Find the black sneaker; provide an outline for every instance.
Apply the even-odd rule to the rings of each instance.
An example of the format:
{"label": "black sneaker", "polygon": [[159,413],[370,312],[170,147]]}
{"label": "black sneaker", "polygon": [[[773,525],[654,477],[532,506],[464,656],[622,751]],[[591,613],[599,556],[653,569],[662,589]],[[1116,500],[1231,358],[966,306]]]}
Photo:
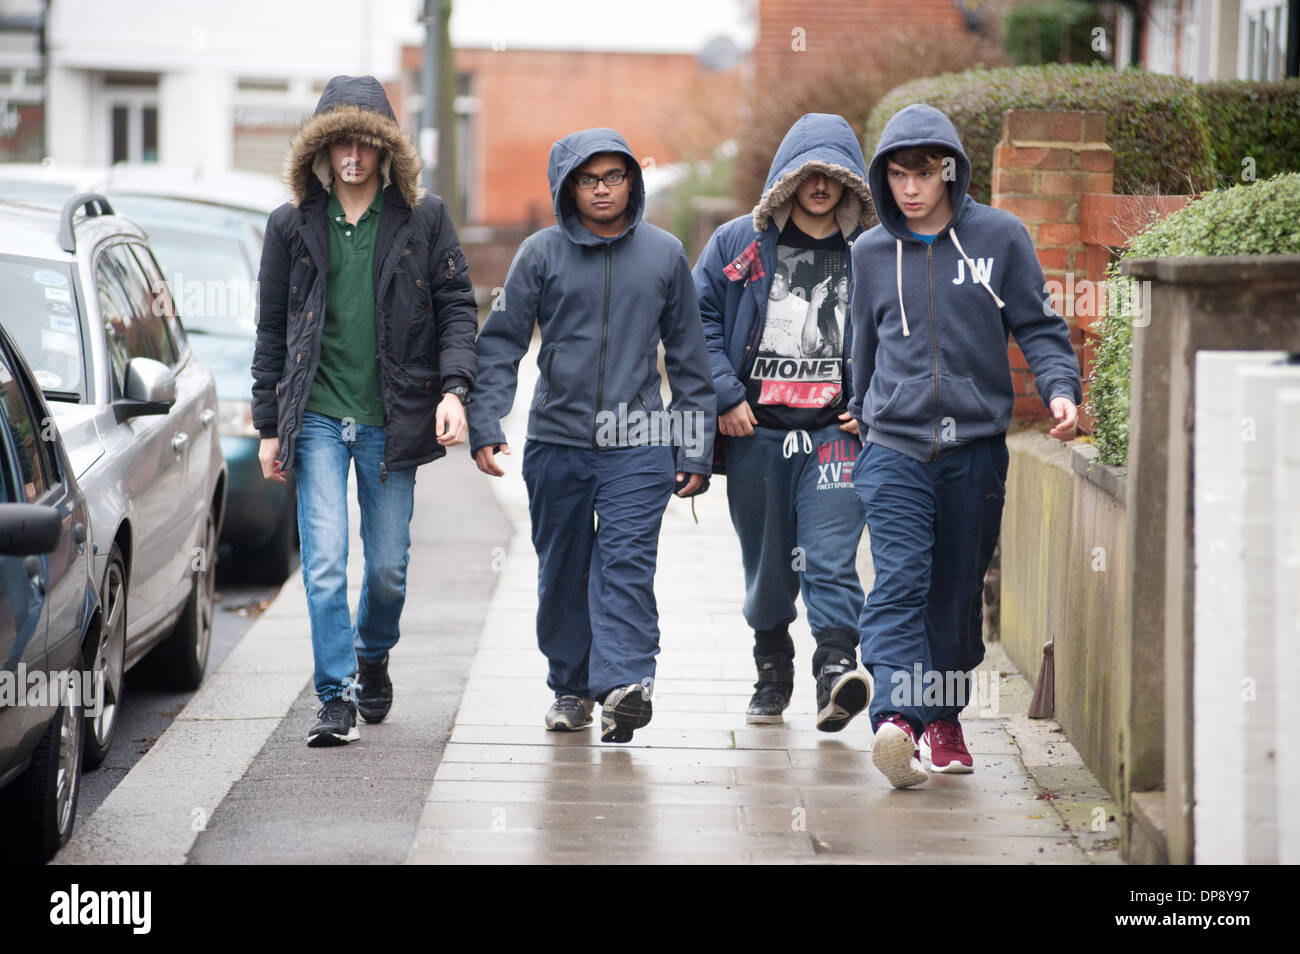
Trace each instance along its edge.
{"label": "black sneaker", "polygon": [[389,713],[393,699],[393,686],[388,674],[388,653],[381,660],[370,662],[358,657],[358,673],[357,680],[360,684],[357,702],[357,709],[361,717],[369,724],[381,723]]}
{"label": "black sneaker", "polygon": [[844,728],[855,716],[866,708],[871,694],[870,677],[856,666],[851,658],[841,658],[835,661],[829,661],[822,666],[817,679],[817,707],[816,728],[826,732],[837,732]]}
{"label": "black sneaker", "polygon": [[634,731],[648,724],[652,715],[652,706],[649,692],[640,683],[610,690],[602,704],[601,724],[602,728],[601,741],[606,742],[625,743],[631,741]]}
{"label": "black sneaker", "polygon": [[312,747],[343,745],[359,739],[359,734],[356,724],[356,708],[354,704],[340,697],[336,697],[323,704],[317,715],[319,720],[316,726],[308,733],[307,744]]}
{"label": "black sneaker", "polygon": [[755,656],[759,679],[755,684],[755,692],[750,701],[747,711],[747,722],[751,724],[779,724],[783,722],[783,712],[788,707],[793,690],[794,671],[793,657],[785,654],[778,654],[770,656]]}

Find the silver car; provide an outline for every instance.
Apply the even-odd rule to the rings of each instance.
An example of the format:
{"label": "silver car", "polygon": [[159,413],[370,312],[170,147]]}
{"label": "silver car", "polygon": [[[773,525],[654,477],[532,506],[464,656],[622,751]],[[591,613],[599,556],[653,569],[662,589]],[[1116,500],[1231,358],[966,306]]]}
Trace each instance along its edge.
{"label": "silver car", "polygon": [[86,725],[86,765],[91,768],[104,759],[112,739],[125,670],[144,660],[163,682],[176,688],[196,688],[206,668],[212,625],[217,542],[225,504],[226,472],[218,439],[216,394],[212,375],[193,356],[161,272],[140,228],[114,213],[103,196],[84,194],[69,199],[60,212],[0,201],[0,316],[24,353],[45,396],[89,506],[105,630],[93,666],[105,673],[101,717]]}

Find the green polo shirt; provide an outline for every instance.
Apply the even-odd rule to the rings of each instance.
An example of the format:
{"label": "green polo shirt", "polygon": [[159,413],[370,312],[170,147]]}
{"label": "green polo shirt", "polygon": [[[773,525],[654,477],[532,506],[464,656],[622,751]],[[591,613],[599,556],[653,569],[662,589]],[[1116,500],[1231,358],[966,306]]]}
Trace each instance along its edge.
{"label": "green polo shirt", "polygon": [[377,186],[373,200],[355,225],[348,222],[338,198],[331,189],[327,207],[329,227],[329,269],[327,275],[327,297],[320,358],[306,408],[339,419],[351,418],[360,424],[379,426],[384,424],[376,327],[373,264],[376,236],[383,204],[383,190]]}

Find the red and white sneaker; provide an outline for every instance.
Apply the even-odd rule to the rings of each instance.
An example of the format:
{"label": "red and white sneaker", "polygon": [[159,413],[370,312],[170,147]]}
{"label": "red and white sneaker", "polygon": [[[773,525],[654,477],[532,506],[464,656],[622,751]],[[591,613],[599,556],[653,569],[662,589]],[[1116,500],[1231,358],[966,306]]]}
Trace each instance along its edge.
{"label": "red and white sneaker", "polygon": [[922,758],[935,773],[966,774],[973,772],[973,759],[964,742],[962,730],[959,722],[938,720],[927,725],[920,741],[920,750]]}
{"label": "red and white sneaker", "polygon": [[904,717],[896,713],[879,723],[872,746],[872,762],[886,777],[895,788],[906,788],[927,782],[928,776],[921,763],[913,730]]}

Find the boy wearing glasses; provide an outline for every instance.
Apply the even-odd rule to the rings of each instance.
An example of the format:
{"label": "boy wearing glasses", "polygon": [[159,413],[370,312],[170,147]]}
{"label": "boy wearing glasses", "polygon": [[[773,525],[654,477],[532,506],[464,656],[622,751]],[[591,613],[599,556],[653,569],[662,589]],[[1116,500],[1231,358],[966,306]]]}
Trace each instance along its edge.
{"label": "boy wearing glasses", "polygon": [[1012,333],[1035,375],[1038,392],[1057,422],[1050,435],[1065,442],[1074,437],[1081,384],[1067,326],[1044,293],[1044,275],[1027,232],[1015,215],[977,203],[966,193],[971,168],[952,122],[934,107],[917,103],[897,112],[885,128],[867,174],[881,222],[854,244],[852,251],[853,411],[865,443],[854,470],[855,487],[865,507],[876,579],[861,616],[862,658],[876,679],[869,712],[875,731],[872,761],[895,788],[909,787],[928,780],[923,762],[940,773],[970,773],[973,765],[957,716],[971,698],[971,671],[982,661],[981,588],[1000,529],[1008,461],[1005,437],[1015,403],[1006,345]]}
{"label": "boy wearing glasses", "polygon": [[[528,492],[533,543],[539,559],[537,630],[539,646],[549,663],[548,685],[557,697],[544,719],[548,730],[576,730],[591,724],[594,703],[601,702],[602,741],[626,742],[649,721],[659,633],[653,583],[661,518],[675,486],[683,498],[703,490],[711,468],[715,400],[699,313],[684,250],[675,237],[641,220],[646,197],[638,166],[622,136],[599,127],[568,135],[553,144],[547,169],[558,223],[527,238],[515,256],[505,286],[478,337],[479,377],[469,415],[470,441],[479,470],[494,477],[504,474],[494,455],[511,453],[499,422],[514,404],[518,364],[529,348],[535,324],[540,329],[539,376],[531,407],[522,470]],[[672,394],[671,410],[663,407],[656,355],[661,340]]]}

